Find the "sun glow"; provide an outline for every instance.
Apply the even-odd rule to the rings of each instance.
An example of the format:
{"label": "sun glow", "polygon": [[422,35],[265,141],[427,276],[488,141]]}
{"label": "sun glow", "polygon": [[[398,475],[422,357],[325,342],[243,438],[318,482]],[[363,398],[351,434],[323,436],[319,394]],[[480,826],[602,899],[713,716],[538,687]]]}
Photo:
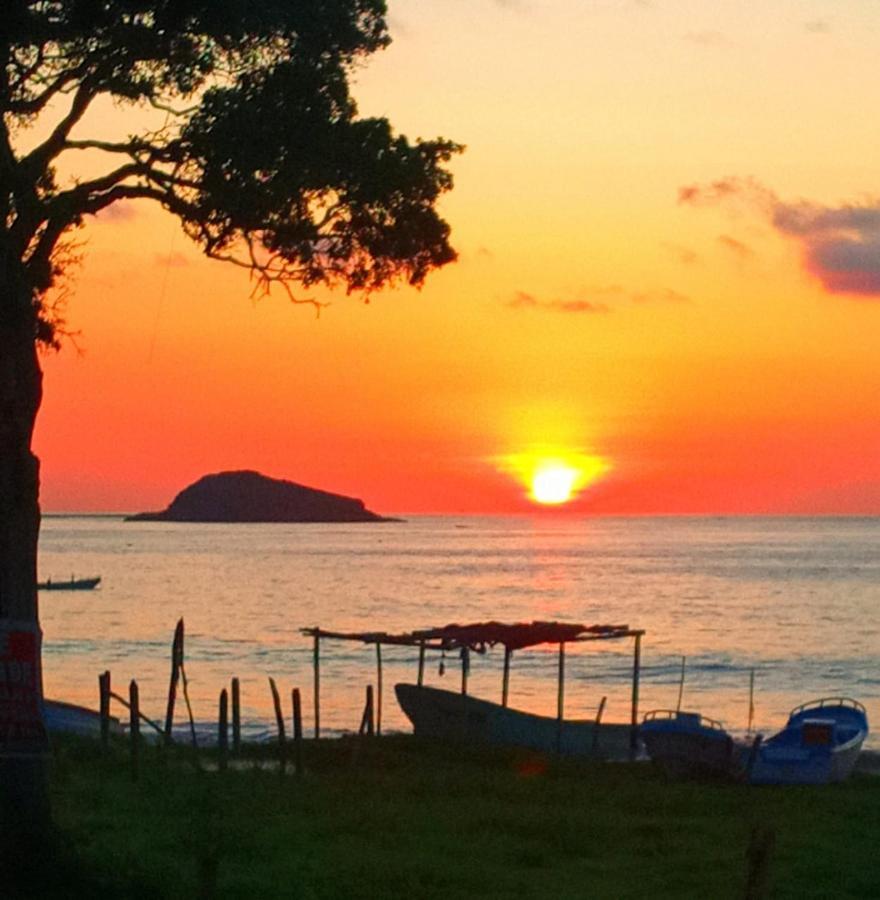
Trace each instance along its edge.
{"label": "sun glow", "polygon": [[604,458],[575,451],[541,448],[536,450],[505,456],[500,459],[501,468],[516,478],[527,490],[529,499],[541,505],[562,505],[575,499],[583,490],[596,482],[612,467]]}

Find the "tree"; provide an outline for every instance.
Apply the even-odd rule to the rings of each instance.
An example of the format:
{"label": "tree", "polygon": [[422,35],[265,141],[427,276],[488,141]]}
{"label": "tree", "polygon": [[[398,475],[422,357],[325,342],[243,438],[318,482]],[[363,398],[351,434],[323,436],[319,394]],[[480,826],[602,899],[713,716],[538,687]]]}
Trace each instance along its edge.
{"label": "tree", "polygon": [[[445,164],[462,148],[443,139],[411,142],[394,134],[385,118],[359,118],[348,85],[354,65],[389,43],[382,0],[6,0],[0,21],[0,205],[0,580],[0,629],[31,626],[39,634],[36,587],[39,465],[30,445],[42,389],[39,349],[59,345],[61,323],[53,306],[52,291],[71,259],[71,234],[87,218],[120,201],[152,200],[176,216],[208,257],[250,269],[263,291],[276,284],[296,301],[291,285],[342,284],[350,291],[372,291],[401,278],[420,286],[429,271],[454,259],[447,225],[436,212],[436,200],[453,183]],[[81,135],[84,118],[97,99],[109,96],[118,104],[160,111],[158,126],[112,141]],[[0,791],[19,816],[37,817],[38,765],[32,759],[0,759]],[[56,170],[62,156],[66,167],[80,153],[105,160],[103,174],[63,183]],[[35,146],[27,144],[28,127],[49,118],[52,126]]]}

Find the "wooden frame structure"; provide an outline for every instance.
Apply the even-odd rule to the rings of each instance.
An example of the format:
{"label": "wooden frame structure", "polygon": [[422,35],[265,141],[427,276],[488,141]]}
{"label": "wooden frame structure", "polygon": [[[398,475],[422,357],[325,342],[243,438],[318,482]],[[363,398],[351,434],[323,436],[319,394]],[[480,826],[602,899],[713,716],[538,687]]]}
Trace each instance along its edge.
{"label": "wooden frame structure", "polygon": [[539,621],[528,623],[505,623],[490,621],[465,625],[452,624],[442,627],[397,634],[382,632],[339,632],[313,627],[300,629],[302,634],[313,638],[315,738],[320,738],[320,640],[341,640],[375,645],[377,666],[376,717],[376,733],[381,735],[382,689],[382,645],[419,647],[417,685],[423,686],[426,653],[430,651],[444,654],[459,651],[461,659],[461,693],[466,696],[471,652],[483,654],[496,645],[504,646],[504,661],[501,704],[508,706],[511,657],[514,651],[542,644],[559,644],[557,718],[560,730],[564,719],[565,644],[603,640],[634,638],[631,704],[631,750],[635,751],[637,743],[639,688],[641,657],[641,639],[645,632],[625,625],[592,625]]}

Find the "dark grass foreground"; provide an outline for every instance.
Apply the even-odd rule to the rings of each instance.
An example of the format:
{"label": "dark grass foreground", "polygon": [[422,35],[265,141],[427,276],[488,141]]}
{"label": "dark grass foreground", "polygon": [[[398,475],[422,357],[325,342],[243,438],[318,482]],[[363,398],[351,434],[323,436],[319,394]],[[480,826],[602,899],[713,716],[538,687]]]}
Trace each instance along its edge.
{"label": "dark grass foreground", "polygon": [[759,788],[733,785],[668,783],[650,765],[559,762],[512,753],[432,746],[408,737],[387,737],[369,742],[329,741],[307,748],[305,776],[283,776],[260,762],[260,750],[228,772],[196,771],[178,749],[168,755],[154,746],[142,749],[139,781],[133,784],[124,744],[103,758],[98,744],[57,740],[50,787],[60,836],[54,863],[32,869],[18,895],[45,897],[109,897],[488,898],[656,898],[665,897],[738,898],[746,896],[747,852],[755,826],[772,828],[768,896],[784,898],[880,897],[880,777],[858,774],[845,784],[818,788]]}

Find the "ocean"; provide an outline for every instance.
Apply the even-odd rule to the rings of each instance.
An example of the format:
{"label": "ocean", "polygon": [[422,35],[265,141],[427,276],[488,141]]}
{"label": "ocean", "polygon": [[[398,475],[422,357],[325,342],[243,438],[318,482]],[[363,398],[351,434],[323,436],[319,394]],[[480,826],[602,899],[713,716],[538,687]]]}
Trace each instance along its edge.
{"label": "ocean", "polygon": [[[101,575],[102,587],[94,591],[40,593],[45,696],[98,707],[98,673],[110,669],[114,691],[127,695],[129,680],[137,678],[145,714],[163,722],[174,625],[183,616],[186,628],[186,670],[195,718],[207,738],[216,719],[219,693],[236,676],[241,682],[243,733],[260,740],[275,734],[268,676],[277,680],[289,719],[291,688],[300,687],[307,736],[313,725],[312,641],[299,630],[311,626],[340,631],[406,631],[458,622],[552,620],[643,628],[639,713],[678,705],[683,656],[685,676],[681,707],[719,719],[736,735],[748,726],[750,677],[754,671],[754,728],[768,734],[783,724],[790,707],[819,696],[852,696],[866,705],[870,721],[880,726],[880,530],[879,518],[661,517],[634,518],[504,517],[410,517],[406,521],[377,524],[199,525],[124,521],[120,516],[47,516],[43,518],[39,564],[41,580]],[[607,697],[603,721],[629,720],[633,642],[625,639],[566,646],[566,717],[593,718],[602,697]],[[366,684],[376,684],[376,653],[372,646],[324,640],[321,645],[321,733],[328,736],[358,729]],[[557,646],[544,646],[515,652],[511,671],[510,706],[556,715]],[[416,679],[417,650],[383,647],[383,731],[407,731],[408,725],[393,696],[393,684]],[[503,651],[499,647],[483,656],[472,654],[468,691],[485,699],[500,700]],[[429,655],[425,683],[458,691],[460,661]],[[185,726],[183,703],[179,703],[176,726]],[[880,749],[876,732],[866,744]]]}

